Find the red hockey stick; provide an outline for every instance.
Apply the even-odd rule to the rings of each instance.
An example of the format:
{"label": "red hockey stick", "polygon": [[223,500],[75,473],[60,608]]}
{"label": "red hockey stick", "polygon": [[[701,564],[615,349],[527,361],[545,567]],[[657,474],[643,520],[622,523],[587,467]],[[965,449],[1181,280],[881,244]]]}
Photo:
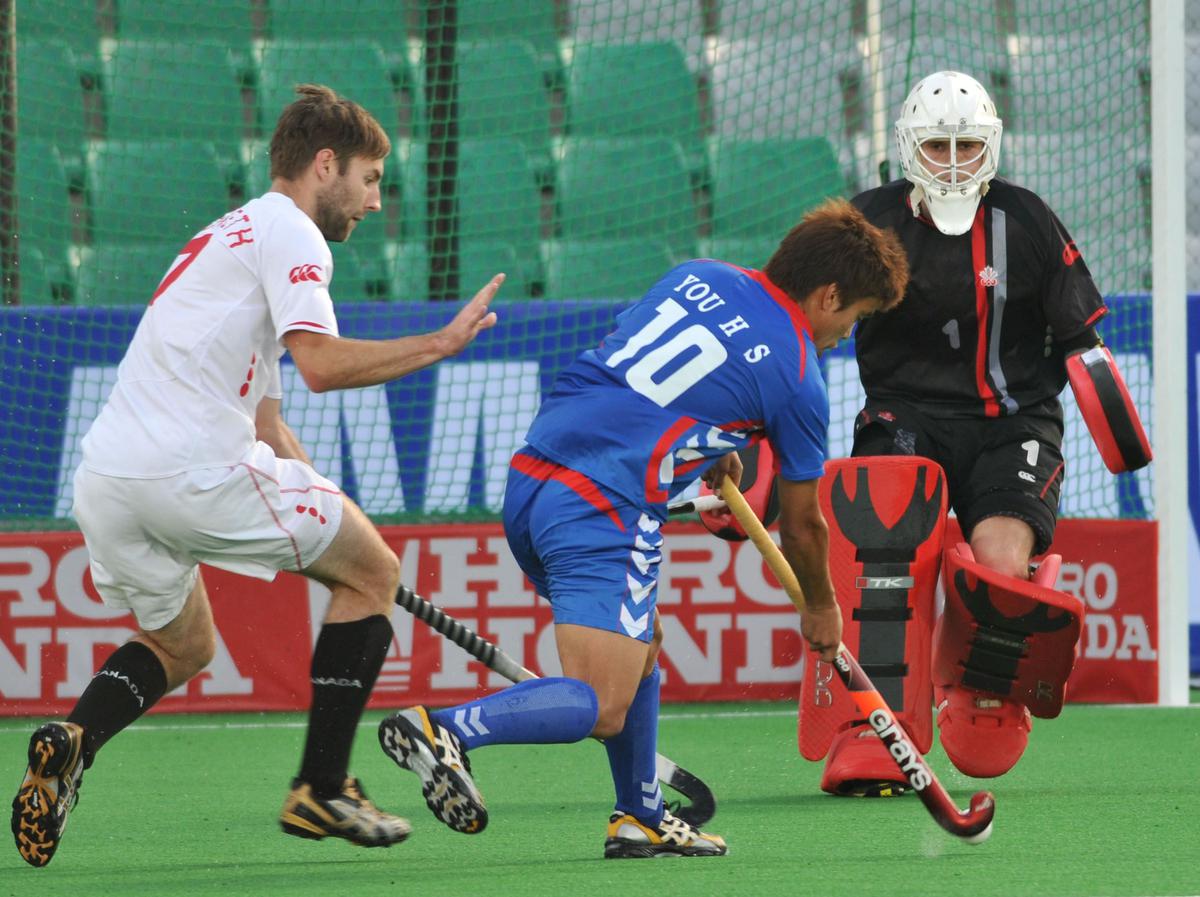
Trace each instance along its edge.
{"label": "red hockey stick", "polygon": [[[885,745],[896,764],[929,812],[942,828],[972,844],[982,843],[990,836],[995,809],[994,796],[986,791],[975,793],[966,812],[959,810],[868,677],[845,645],[840,644],[833,665],[859,710]],[[720,491],[735,517],[753,542],[799,612],[805,613],[805,600],[794,571],[731,479],[726,477]]]}

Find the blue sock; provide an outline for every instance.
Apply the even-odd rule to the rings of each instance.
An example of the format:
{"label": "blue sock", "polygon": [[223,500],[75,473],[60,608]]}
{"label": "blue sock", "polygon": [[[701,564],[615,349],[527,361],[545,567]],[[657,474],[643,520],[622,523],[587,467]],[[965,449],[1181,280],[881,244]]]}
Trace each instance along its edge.
{"label": "blue sock", "polygon": [[588,683],[572,678],[559,677],[528,680],[477,700],[453,707],[430,711],[430,719],[458,735],[467,750],[491,744],[573,743],[586,738],[595,726],[598,715],[598,702],[594,691]]}
{"label": "blue sock", "polygon": [[642,680],[626,716],[624,728],[620,734],[605,741],[616,794],[615,811],[630,814],[651,827],[656,826],[662,821],[664,809],[661,789],[657,779],[656,762],[660,683],[660,669],[656,663],[651,674]]}

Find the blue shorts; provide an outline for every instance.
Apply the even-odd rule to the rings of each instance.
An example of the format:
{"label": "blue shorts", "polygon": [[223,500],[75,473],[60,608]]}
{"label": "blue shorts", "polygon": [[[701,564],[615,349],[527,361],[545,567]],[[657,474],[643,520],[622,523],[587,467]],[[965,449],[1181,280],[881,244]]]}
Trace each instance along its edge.
{"label": "blue shorts", "polygon": [[641,507],[611,496],[586,477],[526,449],[514,456],[509,471],[503,507],[504,528],[510,549],[539,594],[549,600],[556,624],[574,624],[618,633],[647,643],[652,639],[662,541],[661,521]]}

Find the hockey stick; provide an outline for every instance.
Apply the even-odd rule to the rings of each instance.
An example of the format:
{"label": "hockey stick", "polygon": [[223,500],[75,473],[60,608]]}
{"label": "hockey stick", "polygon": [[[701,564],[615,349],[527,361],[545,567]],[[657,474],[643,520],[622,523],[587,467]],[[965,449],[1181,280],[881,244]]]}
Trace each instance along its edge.
{"label": "hockey stick", "polygon": [[[401,584],[396,596],[396,603],[489,668],[515,683],[537,678],[536,674],[523,667],[496,645],[475,633],[437,607]],[[711,790],[701,779],[662,755],[657,753],[657,774],[660,781],[683,796],[690,803],[673,810],[674,815],[694,826],[700,826],[711,820],[716,810],[715,798]]]}
{"label": "hockey stick", "polygon": [[[959,810],[857,661],[844,644],[840,644],[833,665],[859,710],[886,747],[898,767],[929,812],[942,828],[972,844],[982,843],[990,836],[995,808],[994,795],[986,791],[975,793],[967,811]],[[794,571],[731,479],[727,476],[720,491],[735,517],[749,536],[799,612],[805,613],[805,600]]]}

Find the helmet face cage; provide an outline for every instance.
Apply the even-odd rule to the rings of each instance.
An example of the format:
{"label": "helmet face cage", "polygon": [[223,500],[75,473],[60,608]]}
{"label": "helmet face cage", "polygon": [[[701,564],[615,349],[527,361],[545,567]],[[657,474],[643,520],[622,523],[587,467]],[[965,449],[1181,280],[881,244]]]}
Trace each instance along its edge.
{"label": "helmet face cage", "polygon": [[[935,224],[945,233],[963,233],[968,227],[987,184],[997,173],[1002,124],[986,91],[976,80],[960,72],[938,72],[922,80],[908,96],[896,124],[896,134],[901,166],[905,176],[916,188],[914,200],[924,199]],[[950,144],[949,165],[934,161],[924,147],[931,140],[946,141]],[[968,159],[958,159],[959,141],[979,141],[980,151]],[[965,170],[976,161],[980,162],[977,172]]]}

